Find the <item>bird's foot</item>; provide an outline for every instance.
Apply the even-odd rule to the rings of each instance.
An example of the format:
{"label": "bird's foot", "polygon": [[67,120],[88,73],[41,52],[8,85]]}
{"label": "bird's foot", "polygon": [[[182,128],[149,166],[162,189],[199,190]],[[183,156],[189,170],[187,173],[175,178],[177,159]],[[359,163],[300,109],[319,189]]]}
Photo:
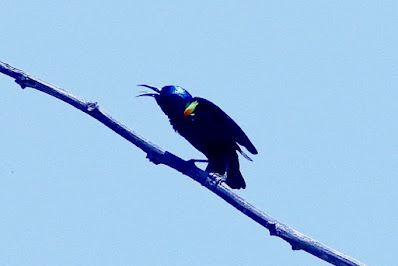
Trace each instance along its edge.
{"label": "bird's foot", "polygon": [[213,178],[212,182],[213,180],[213,185],[216,186],[220,185],[221,183],[222,182],[226,182],[227,178],[227,174],[226,173],[223,175],[217,174],[219,173],[210,172],[209,175]]}

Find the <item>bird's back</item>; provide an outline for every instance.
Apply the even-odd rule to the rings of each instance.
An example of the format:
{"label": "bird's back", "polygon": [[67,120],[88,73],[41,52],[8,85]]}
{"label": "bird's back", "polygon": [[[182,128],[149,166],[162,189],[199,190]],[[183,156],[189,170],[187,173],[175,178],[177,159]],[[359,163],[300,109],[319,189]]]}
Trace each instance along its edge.
{"label": "bird's back", "polygon": [[240,128],[230,117],[217,106],[208,100],[197,97],[193,99],[198,102],[198,104],[193,115],[185,117],[182,116],[177,119],[169,119],[176,131],[189,141],[194,146],[208,157],[211,157],[214,153],[237,150],[236,143],[239,143],[248,148],[249,151],[256,151],[253,145],[242,130]]}

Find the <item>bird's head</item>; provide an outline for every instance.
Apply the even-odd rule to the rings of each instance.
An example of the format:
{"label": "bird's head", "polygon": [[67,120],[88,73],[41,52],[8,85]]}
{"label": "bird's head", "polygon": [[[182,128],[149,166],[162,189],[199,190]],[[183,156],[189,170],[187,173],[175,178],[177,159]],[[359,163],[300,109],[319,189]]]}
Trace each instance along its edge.
{"label": "bird's head", "polygon": [[154,92],[146,92],[137,96],[138,97],[144,96],[155,97],[156,101],[166,115],[170,118],[177,118],[182,116],[186,116],[191,114],[196,105],[193,102],[192,104],[193,98],[190,93],[181,87],[180,86],[168,85],[160,89],[149,85],[142,84],[137,86],[142,86],[150,89]]}

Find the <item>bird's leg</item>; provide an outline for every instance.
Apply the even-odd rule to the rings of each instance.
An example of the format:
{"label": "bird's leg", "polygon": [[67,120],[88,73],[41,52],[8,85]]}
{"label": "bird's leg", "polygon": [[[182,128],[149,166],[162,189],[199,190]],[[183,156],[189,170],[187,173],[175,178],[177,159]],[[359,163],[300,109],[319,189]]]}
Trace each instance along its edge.
{"label": "bird's leg", "polygon": [[225,173],[222,175],[215,173],[213,173],[219,177],[216,177],[216,184],[218,185],[222,183],[220,182],[226,182],[227,178],[227,175],[229,167],[229,162],[227,162],[226,167]]}
{"label": "bird's leg", "polygon": [[206,163],[209,161],[205,159],[191,159],[187,161],[188,163],[196,165],[195,164],[195,163],[200,162]]}

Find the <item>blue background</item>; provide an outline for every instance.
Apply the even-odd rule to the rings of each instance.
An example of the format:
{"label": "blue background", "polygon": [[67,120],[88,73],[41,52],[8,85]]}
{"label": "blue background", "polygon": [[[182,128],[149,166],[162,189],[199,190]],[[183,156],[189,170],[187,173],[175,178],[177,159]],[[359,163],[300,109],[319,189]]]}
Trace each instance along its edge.
{"label": "blue background", "polygon": [[[397,135],[398,65],[398,5],[396,1],[228,1],[145,1],[17,1],[5,0],[0,2],[0,59],[87,100],[97,101],[106,112],[151,141],[186,159],[204,157],[172,130],[166,118],[152,99],[135,98],[141,89],[135,84],[146,83],[158,86],[177,83],[196,96],[204,97],[216,103],[240,124],[260,152],[251,163],[241,158],[241,168],[247,182],[247,190],[237,192],[275,218],[319,241],[368,264],[391,265],[396,263],[398,231],[398,139]],[[31,89],[22,90],[8,77],[0,74],[0,265],[115,265],[323,265],[322,261],[302,251],[292,252],[288,243],[269,235],[267,231],[188,178],[165,166],[156,166],[146,161],[144,153],[90,117],[53,98]]]}

